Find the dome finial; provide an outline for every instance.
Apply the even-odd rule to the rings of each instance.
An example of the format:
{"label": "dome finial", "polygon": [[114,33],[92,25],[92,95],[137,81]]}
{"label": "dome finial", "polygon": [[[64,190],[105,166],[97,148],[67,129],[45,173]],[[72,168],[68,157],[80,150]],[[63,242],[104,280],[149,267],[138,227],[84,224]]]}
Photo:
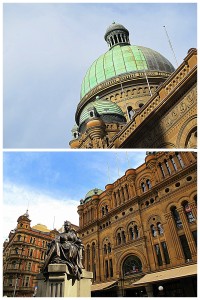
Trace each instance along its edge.
{"label": "dome finial", "polygon": [[111,48],[116,45],[130,45],[129,38],[129,31],[122,25],[117,23],[116,24],[114,20],[113,22],[107,29],[104,37],[110,48]]}

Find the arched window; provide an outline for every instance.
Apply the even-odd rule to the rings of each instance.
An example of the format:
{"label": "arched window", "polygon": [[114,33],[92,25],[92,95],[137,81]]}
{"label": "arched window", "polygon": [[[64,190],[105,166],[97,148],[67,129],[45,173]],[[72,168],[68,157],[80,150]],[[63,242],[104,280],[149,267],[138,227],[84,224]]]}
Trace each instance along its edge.
{"label": "arched window", "polygon": [[143,181],[141,185],[142,191],[142,192],[146,192],[146,186],[144,182]]}
{"label": "arched window", "polygon": [[121,236],[119,231],[117,234],[117,244],[120,245],[121,243]]}
{"label": "arched window", "polygon": [[165,177],[165,173],[163,167],[161,163],[159,163],[159,167],[162,173],[163,177]]}
{"label": "arched window", "polygon": [[182,228],[182,222],[180,218],[179,214],[176,208],[177,207],[172,207],[171,209],[172,215],[173,217],[177,228]]}
{"label": "arched window", "polygon": [[130,119],[131,120],[135,114],[135,112],[132,107],[133,106],[128,106],[127,108],[129,117]]}
{"label": "arched window", "polygon": [[191,207],[190,206],[188,202],[189,201],[184,201],[183,204],[184,211],[188,220],[189,223],[191,223],[195,221],[195,219],[192,213]]}
{"label": "arched window", "polygon": [[159,235],[162,235],[164,232],[163,228],[160,222],[158,222],[157,225],[157,227]]}
{"label": "arched window", "polygon": [[179,162],[181,167],[182,167],[183,169],[184,165],[181,155],[177,152],[176,151],[176,156]]}
{"label": "arched window", "polygon": [[124,231],[122,231],[122,239],[123,243],[126,243],[126,236]]}
{"label": "arched window", "polygon": [[18,241],[21,241],[21,235],[18,235],[17,237]]}
{"label": "arched window", "polygon": [[135,225],[134,228],[134,233],[136,240],[139,236],[139,233],[137,225]]}
{"label": "arched window", "polygon": [[107,215],[108,211],[108,206],[106,204],[105,208],[105,212]]}
{"label": "arched window", "polygon": [[148,187],[148,189],[151,189],[152,188],[151,181],[148,179],[147,178],[146,183]]}
{"label": "arched window", "polygon": [[139,258],[133,255],[132,255],[125,259],[125,260],[122,267],[123,275],[125,276],[129,276],[131,275],[142,271],[142,264]]}
{"label": "arched window", "polygon": [[112,251],[110,241],[108,244],[108,253],[112,253],[110,252]]}
{"label": "arched window", "polygon": [[105,210],[103,206],[102,208],[102,216],[104,216],[105,212]]}
{"label": "arched window", "polygon": [[173,157],[171,156],[170,155],[170,159],[174,168],[175,171],[177,171],[177,167]]}
{"label": "arched window", "polygon": [[107,254],[107,246],[108,245],[104,244],[104,254]]}
{"label": "arched window", "polygon": [[95,244],[93,241],[92,246],[92,258],[93,262],[94,262],[96,255]]}
{"label": "arched window", "polygon": [[166,167],[170,176],[171,173],[171,170],[168,162],[166,161],[168,160],[164,160]]}
{"label": "arched window", "polygon": [[153,223],[150,227],[151,229],[152,236],[155,237],[157,236],[157,232],[155,227]]}
{"label": "arched window", "polygon": [[134,232],[132,227],[129,228],[130,239],[134,240]]}

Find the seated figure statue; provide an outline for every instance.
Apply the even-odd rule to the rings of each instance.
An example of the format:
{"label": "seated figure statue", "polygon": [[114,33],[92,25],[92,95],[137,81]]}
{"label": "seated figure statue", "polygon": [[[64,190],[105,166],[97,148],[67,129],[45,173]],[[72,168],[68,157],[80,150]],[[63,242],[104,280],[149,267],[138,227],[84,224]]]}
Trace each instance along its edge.
{"label": "seated figure statue", "polygon": [[50,264],[66,264],[69,268],[70,273],[75,276],[76,279],[80,280],[81,275],[83,266],[81,261],[82,255],[83,245],[77,234],[75,230],[71,228],[71,224],[69,221],[65,221],[64,224],[64,232],[59,234],[52,242],[48,244],[48,248],[46,253],[46,257],[42,271],[42,272],[46,278],[47,276],[47,272],[49,263]]}

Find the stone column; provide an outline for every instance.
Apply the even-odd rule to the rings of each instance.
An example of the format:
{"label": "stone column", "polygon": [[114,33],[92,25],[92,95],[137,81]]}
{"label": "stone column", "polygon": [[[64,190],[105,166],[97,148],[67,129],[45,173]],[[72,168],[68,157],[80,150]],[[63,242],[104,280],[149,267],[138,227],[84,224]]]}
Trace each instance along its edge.
{"label": "stone column", "polygon": [[183,227],[188,243],[191,253],[192,256],[196,256],[197,254],[196,246],[190,229],[187,217],[185,213],[183,208],[180,208],[179,211],[180,217],[182,221]]}
{"label": "stone column", "polygon": [[[166,219],[168,224],[169,230],[165,229],[165,227],[163,223],[164,230],[166,237],[168,234],[168,238],[165,240],[171,240],[173,246],[172,250],[174,251],[175,249],[176,259],[183,259],[183,255],[182,250],[180,244],[179,237],[178,239],[177,229],[174,223],[173,217],[171,213],[167,213],[165,216]],[[169,251],[170,253],[170,249],[168,249]]]}

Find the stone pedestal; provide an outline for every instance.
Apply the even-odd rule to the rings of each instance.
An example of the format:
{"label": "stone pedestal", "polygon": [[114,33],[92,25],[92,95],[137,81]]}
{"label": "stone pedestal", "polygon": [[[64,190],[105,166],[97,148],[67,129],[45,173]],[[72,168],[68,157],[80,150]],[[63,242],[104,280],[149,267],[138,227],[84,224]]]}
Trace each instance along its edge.
{"label": "stone pedestal", "polygon": [[44,277],[41,273],[37,275],[38,285],[37,294],[36,292],[36,297],[91,297],[91,286],[92,282],[91,280],[93,277],[93,273],[83,270],[82,269],[81,280],[78,281],[75,277],[70,274],[67,265],[63,264],[49,264],[48,269],[49,276],[47,280],[48,281],[44,281]]}

